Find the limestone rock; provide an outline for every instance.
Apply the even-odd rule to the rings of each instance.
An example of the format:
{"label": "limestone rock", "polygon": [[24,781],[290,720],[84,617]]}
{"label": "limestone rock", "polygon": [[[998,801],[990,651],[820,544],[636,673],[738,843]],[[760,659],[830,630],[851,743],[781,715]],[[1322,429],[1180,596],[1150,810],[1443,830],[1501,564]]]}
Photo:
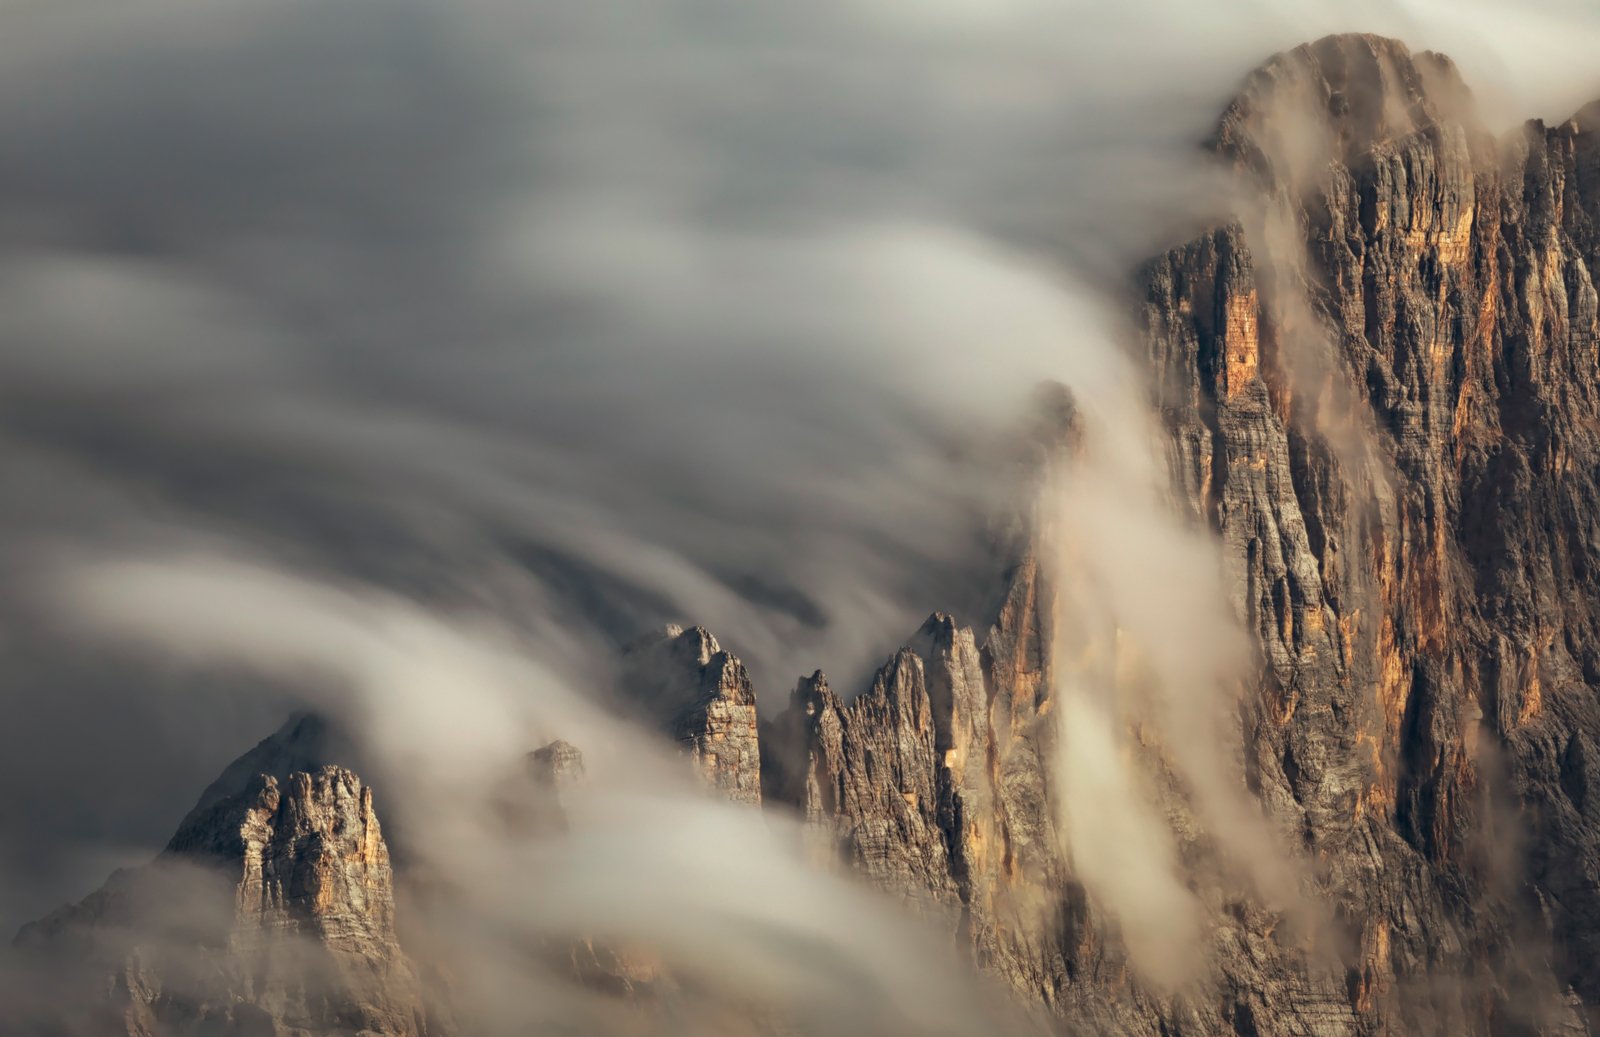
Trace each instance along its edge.
{"label": "limestone rock", "polygon": [[[1600,1004],[1600,891],[1593,868],[1600,830],[1581,807],[1594,776],[1576,765],[1600,722],[1596,706],[1600,468],[1595,271],[1600,188],[1595,108],[1555,128],[1532,123],[1498,141],[1473,120],[1470,95],[1449,60],[1368,35],[1329,38],[1277,57],[1252,76],[1222,120],[1212,146],[1245,187],[1240,218],[1162,256],[1139,273],[1143,360],[1155,375],[1181,503],[1222,538],[1235,607],[1259,646],[1259,678],[1244,719],[1249,773],[1260,797],[1292,820],[1346,931],[1349,1018],[1329,1032],[1484,1033],[1557,1031]],[[1253,972],[1242,956],[1222,963],[1258,1032],[1301,1032],[1310,1024],[1247,986]]]}
{"label": "limestone rock", "polygon": [[[813,827],[828,834],[837,852],[875,884],[945,922],[981,963],[1000,972],[1030,998],[1053,1003],[1066,976],[1049,920],[1062,896],[1062,871],[1046,799],[1038,717],[1043,701],[1034,698],[1038,661],[1032,590],[1015,585],[1012,595],[1023,603],[1007,612],[982,653],[971,630],[938,613],[878,673],[869,690],[845,705],[820,672],[798,682],[789,707],[770,727],[768,799],[795,806]],[[988,670],[997,654],[1005,675],[1004,702],[998,702]],[[1032,580],[1031,565],[1018,582]]]}
{"label": "limestone rock", "polygon": [[668,626],[663,632],[636,643],[627,653],[624,691],[648,718],[681,744],[710,784],[738,803],[760,804],[761,799],[759,739],[755,695],[747,669],[738,658],[723,650],[714,636],[701,627]]}
{"label": "limestone rock", "polygon": [[[343,766],[316,765],[307,752],[327,732],[315,721],[299,717],[236,764],[205,794],[157,860],[142,868],[118,872],[101,890],[22,929],[17,944],[56,960],[83,981],[76,1007],[85,1015],[70,1032],[125,1033],[133,1037],[174,1034],[385,1035],[423,1037],[448,1031],[425,1007],[417,972],[396,937],[393,872],[370,788]],[[242,777],[245,762],[284,761],[287,774]]]}

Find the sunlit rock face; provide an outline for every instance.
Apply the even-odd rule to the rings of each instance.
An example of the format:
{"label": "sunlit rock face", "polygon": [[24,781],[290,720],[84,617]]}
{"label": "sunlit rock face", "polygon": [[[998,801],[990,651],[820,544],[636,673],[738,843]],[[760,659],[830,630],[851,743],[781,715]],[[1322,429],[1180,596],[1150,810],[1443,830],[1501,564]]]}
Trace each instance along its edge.
{"label": "sunlit rock face", "polygon": [[[67,964],[75,1000],[62,1006],[72,1033],[183,1034],[378,1034],[423,1037],[451,1032],[440,1020],[430,1019],[416,970],[396,936],[394,877],[370,787],[344,767],[313,763],[325,732],[314,719],[299,717],[230,768],[183,823],[166,850],[149,866],[117,872],[102,890],[27,927],[18,935],[18,945]],[[273,776],[274,762],[304,768]],[[245,779],[243,763],[261,768]]]}
{"label": "sunlit rock face", "polygon": [[1240,183],[1239,219],[1159,258],[1139,274],[1144,358],[1157,379],[1180,502],[1223,540],[1235,606],[1259,645],[1259,683],[1245,713],[1248,773],[1262,798],[1292,820],[1342,923],[1351,1024],[1365,1032],[1545,1032],[1574,1023],[1567,1003],[1600,1004],[1593,769],[1589,767],[1597,726],[1597,434],[1596,215],[1600,211],[1595,108],[1555,128],[1533,122],[1498,140],[1474,122],[1470,94],[1447,59],[1371,36],[1331,37],[1274,59],[1252,76],[1221,122],[1212,146]]}

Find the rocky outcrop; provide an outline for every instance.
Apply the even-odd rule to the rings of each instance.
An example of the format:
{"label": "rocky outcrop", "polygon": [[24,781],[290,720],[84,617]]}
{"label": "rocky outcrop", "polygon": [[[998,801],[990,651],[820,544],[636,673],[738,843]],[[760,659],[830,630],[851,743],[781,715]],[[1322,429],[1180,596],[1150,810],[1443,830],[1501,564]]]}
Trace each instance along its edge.
{"label": "rocky outcrop", "polygon": [[1029,998],[1054,1004],[1068,980],[1055,915],[1066,893],[1046,788],[1049,779],[1043,759],[1050,741],[1040,628],[1037,567],[1031,558],[1017,568],[1005,610],[980,651],[974,633],[947,615],[935,614],[875,676],[871,688],[846,705],[819,672],[798,682],[788,707],[770,726],[768,801],[793,805],[841,858],[876,884],[945,923],[981,964],[1000,973]]}
{"label": "rocky outcrop", "polygon": [[935,780],[937,761],[932,713],[920,659],[909,648],[901,651],[878,675],[871,689],[846,706],[819,672],[801,681],[794,691],[790,714],[779,721],[782,728],[798,728],[804,755],[803,771],[785,792],[812,823],[832,832],[842,857],[880,885],[906,897],[946,905],[957,902],[948,849],[939,822],[940,799]]}
{"label": "rocky outcrop", "polygon": [[752,804],[761,803],[760,753],[755,693],[743,662],[721,648],[715,637],[701,627],[670,627],[633,645],[626,654],[623,691],[647,720],[680,743],[709,783],[733,801]]}
{"label": "rocky outcrop", "polygon": [[[160,857],[150,865],[117,873],[100,891],[21,930],[17,944],[58,961],[81,982],[74,1000],[62,999],[59,1008],[75,1004],[84,1016],[65,1032],[156,1034],[437,1035],[449,1030],[425,1005],[416,971],[396,936],[394,879],[371,789],[345,767],[316,764],[309,753],[326,733],[318,721],[299,717],[228,770],[191,812]],[[265,768],[244,779],[245,763]],[[288,769],[282,778],[271,773],[276,762]]]}

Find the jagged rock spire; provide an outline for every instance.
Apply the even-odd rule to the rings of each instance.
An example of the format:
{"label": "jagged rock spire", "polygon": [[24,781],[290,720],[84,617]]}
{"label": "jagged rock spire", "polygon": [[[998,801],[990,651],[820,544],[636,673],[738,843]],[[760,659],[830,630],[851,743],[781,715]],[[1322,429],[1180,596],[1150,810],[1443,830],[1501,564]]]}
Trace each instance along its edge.
{"label": "jagged rock spire", "polygon": [[722,649],[716,638],[702,627],[683,628],[673,625],[632,645],[625,655],[624,692],[651,720],[681,744],[710,783],[736,802],[759,804],[761,800],[760,755],[755,695],[747,669],[737,657]]}
{"label": "jagged rock spire", "polygon": [[235,762],[205,793],[158,858],[147,866],[119,872],[99,891],[22,929],[16,942],[53,961],[78,991],[76,998],[58,997],[54,1009],[80,1013],[75,1032],[150,1035],[218,1033],[381,1034],[397,1037],[435,1037],[450,1031],[442,1020],[430,1017],[417,972],[396,936],[394,876],[371,789],[347,768],[320,762],[331,734],[321,721],[301,715]]}

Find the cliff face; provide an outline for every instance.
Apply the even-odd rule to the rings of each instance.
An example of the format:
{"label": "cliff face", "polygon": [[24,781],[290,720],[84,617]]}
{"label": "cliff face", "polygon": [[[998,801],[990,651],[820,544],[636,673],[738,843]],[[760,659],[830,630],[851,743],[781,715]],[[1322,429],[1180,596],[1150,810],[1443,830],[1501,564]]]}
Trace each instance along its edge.
{"label": "cliff face", "polygon": [[1593,108],[1557,128],[1534,123],[1498,142],[1472,123],[1469,95],[1447,60],[1372,37],[1337,37],[1285,54],[1255,74],[1222,121],[1214,147],[1236,169],[1248,200],[1239,220],[1158,259],[1142,275],[1147,358],[1157,378],[1182,503],[1222,537],[1236,606],[1259,646],[1259,689],[1247,716],[1250,772],[1262,796],[1294,817],[1356,950],[1349,971],[1350,999],[1363,1028],[1456,1033],[1556,1025],[1563,1000],[1597,1004],[1596,816],[1593,809],[1596,655],[1597,334],[1594,268],[1600,178]]}
{"label": "cliff face", "polygon": [[788,709],[773,722],[769,752],[792,762],[768,767],[768,801],[790,803],[823,837],[817,841],[881,887],[945,922],[983,965],[1000,972],[1030,998],[1055,1005],[1067,980],[1055,919],[1065,889],[1041,756],[1049,742],[1035,564],[1031,558],[1018,568],[1006,610],[980,651],[973,631],[937,614],[879,671],[868,691],[845,705],[820,672],[798,682]]}
{"label": "cliff face", "polygon": [[[1253,639],[1253,668],[1234,714],[1242,785],[1284,837],[1310,909],[1297,918],[1230,885],[1187,790],[1146,746],[1187,884],[1199,907],[1207,969],[1178,994],[1149,987],[1131,965],[1117,921],[1081,881],[1061,826],[1058,751],[1058,624],[1070,621],[1038,543],[1015,551],[1006,601],[985,631],[936,613],[853,700],[837,695],[820,672],[800,681],[785,709],[763,700],[761,729],[748,672],[705,630],[672,628],[629,652],[625,691],[638,710],[679,743],[713,788],[735,801],[800,812],[821,861],[853,870],[934,921],[1028,1002],[1109,1033],[1163,1035],[1559,1034],[1600,1030],[1600,294],[1600,105],[1555,128],[1533,123],[1501,139],[1475,124],[1470,94],[1447,59],[1372,37],[1333,37],[1277,57],[1248,79],[1209,143],[1239,184],[1238,217],[1155,259],[1137,274],[1138,356],[1152,374],[1179,514],[1220,540],[1230,604]],[[169,926],[159,961],[144,945],[103,947],[150,880],[125,872],[88,900],[24,931],[25,942],[90,946],[124,1007],[116,1033],[184,1032],[179,1020],[264,1020],[265,1032],[438,1033],[394,934],[389,862],[364,785],[302,743],[315,729],[247,755],[208,791],[162,858],[222,867],[226,910],[198,928]],[[573,774],[577,751],[558,742],[529,765],[549,783]],[[528,824],[559,824],[559,811],[536,796]]]}
{"label": "cliff face", "polygon": [[1190,885],[1206,908],[1215,974],[1184,997],[1156,997],[1125,975],[1114,924],[1078,891],[1047,809],[1049,730],[1051,594],[1027,565],[984,649],[937,616],[858,701],[843,707],[817,677],[801,683],[783,727],[804,732],[804,779],[783,785],[785,797],[840,833],[847,855],[881,885],[953,905],[980,958],[1025,992],[1126,1033],[1550,1033],[1596,1025],[1598,958],[1596,780],[1597,432],[1596,214],[1600,214],[1599,107],[1555,128],[1533,123],[1499,141],[1473,122],[1470,94],[1447,59],[1372,37],[1334,37],[1280,56],[1254,74],[1221,120],[1211,148],[1237,174],[1240,216],[1140,270],[1141,358],[1154,374],[1179,509],[1221,538],[1232,604],[1255,640],[1258,674],[1242,704],[1245,782],[1299,846],[1311,896],[1332,906],[1307,944],[1275,934],[1284,917],[1234,901],[1207,877],[1191,805],[1168,784]]}

